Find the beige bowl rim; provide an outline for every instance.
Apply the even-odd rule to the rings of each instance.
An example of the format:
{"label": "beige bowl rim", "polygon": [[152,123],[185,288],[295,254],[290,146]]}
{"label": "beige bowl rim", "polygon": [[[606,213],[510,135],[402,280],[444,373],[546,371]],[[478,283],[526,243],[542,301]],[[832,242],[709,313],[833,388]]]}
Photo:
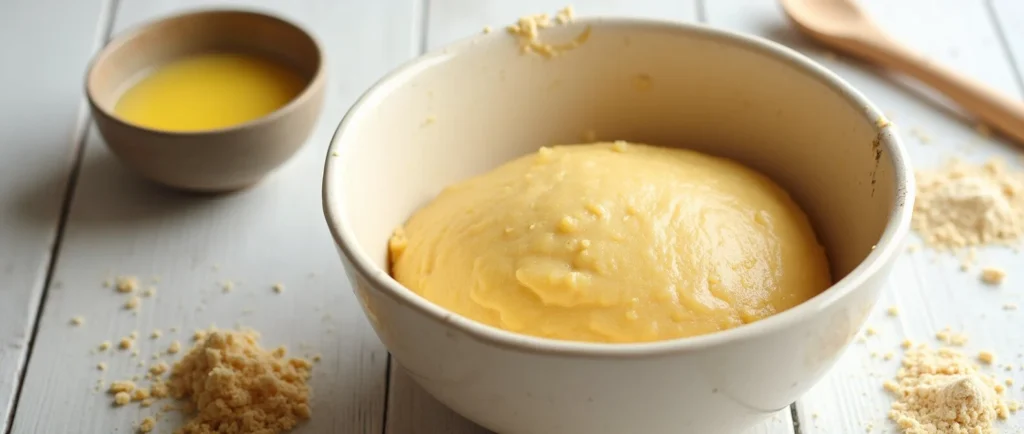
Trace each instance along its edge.
{"label": "beige bowl rim", "polygon": [[[326,79],[326,68],[321,44],[313,34],[294,22],[273,14],[253,9],[213,8],[200,8],[158,18],[135,25],[119,33],[104,46],[92,59],[88,64],[85,82],[85,91],[89,105],[97,112],[123,126],[147,132],[152,134],[183,137],[221,134],[249,128],[255,125],[270,123],[292,111],[313,97],[320,83]],[[229,14],[249,15],[267,18],[294,29],[307,38],[309,43],[315,48],[317,68],[312,77],[308,79],[302,91],[283,106],[263,116],[238,124],[220,128],[192,131],[173,131],[157,129],[135,124],[125,121],[99,104],[93,93],[93,83],[97,65],[109,60],[110,56],[124,45],[141,34],[151,30],[155,27],[170,21],[189,19],[205,15],[218,15]]]}

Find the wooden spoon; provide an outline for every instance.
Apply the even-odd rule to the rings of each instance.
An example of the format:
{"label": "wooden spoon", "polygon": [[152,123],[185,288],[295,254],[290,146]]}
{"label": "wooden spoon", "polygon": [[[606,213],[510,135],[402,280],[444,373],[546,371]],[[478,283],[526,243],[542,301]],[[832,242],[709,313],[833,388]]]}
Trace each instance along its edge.
{"label": "wooden spoon", "polygon": [[899,71],[916,78],[944,94],[994,128],[1024,145],[1024,102],[1004,95],[994,89],[951,69],[935,63],[914,52],[892,39],[875,25],[869,17],[851,0],[780,0],[785,12],[801,31],[827,45],[870,62]]}

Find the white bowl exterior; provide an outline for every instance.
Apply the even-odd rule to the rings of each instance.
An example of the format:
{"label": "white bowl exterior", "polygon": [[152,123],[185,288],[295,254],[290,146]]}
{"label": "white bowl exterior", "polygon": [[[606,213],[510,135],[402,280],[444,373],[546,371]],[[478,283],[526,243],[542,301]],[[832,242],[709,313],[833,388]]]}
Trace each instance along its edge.
{"label": "white bowl exterior", "polygon": [[[631,20],[594,20],[545,32],[544,37],[568,39],[592,24],[592,38],[579,48],[553,60],[519,54],[510,35],[482,35],[414,62],[378,84],[350,112],[332,143],[324,189],[329,224],[340,244],[343,262],[366,313],[382,341],[419,384],[457,412],[490,429],[507,434],[739,432],[794,401],[826,372],[857,332],[877,298],[909,223],[913,185],[899,142],[874,109],[838,79],[790,51],[766,43],[692,26]],[[825,293],[789,311],[754,324],[703,337],[615,352],[559,351],[559,343],[492,330],[428,304],[386,276],[386,241],[392,230],[447,185],[482,172],[543,145],[580,142],[592,132],[600,140],[620,139],[666,146],[683,146],[735,159],[764,172],[786,188],[806,210],[827,249],[837,284]]]}
{"label": "white bowl exterior", "polygon": [[387,296],[343,259],[361,304],[375,330],[392,355],[419,385],[454,411],[495,432],[506,434],[619,434],[740,433],[789,405],[821,378],[855,336],[877,298],[889,266],[825,310],[793,326],[754,338],[734,341],[698,350],[651,357],[619,358],[594,358],[572,355],[551,355],[498,345],[481,340]]}

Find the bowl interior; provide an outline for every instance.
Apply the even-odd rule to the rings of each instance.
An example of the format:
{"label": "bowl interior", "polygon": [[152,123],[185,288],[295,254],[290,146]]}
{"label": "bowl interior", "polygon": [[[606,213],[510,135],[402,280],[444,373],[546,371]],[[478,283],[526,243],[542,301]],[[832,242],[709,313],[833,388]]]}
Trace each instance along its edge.
{"label": "bowl interior", "polygon": [[786,52],[708,29],[664,23],[596,19],[544,31],[541,37],[553,41],[570,40],[590,25],[593,34],[582,46],[553,59],[521,54],[512,36],[502,33],[480,35],[433,54],[396,72],[367,94],[343,122],[331,148],[339,154],[328,167],[327,201],[337,218],[346,221],[355,245],[381,269],[386,269],[386,241],[393,230],[444,187],[546,145],[618,139],[664,146],[684,147],[734,159],[766,174],[786,189],[806,211],[828,253],[835,282],[859,265],[878,243],[903,194],[900,154],[890,128],[884,128],[873,109],[862,105],[831,74]]}
{"label": "bowl interior", "polygon": [[114,106],[124,91],[155,68],[184,56],[213,52],[246,53],[263,57],[291,67],[306,79],[307,84],[313,80],[321,66],[322,59],[316,42],[310,35],[295,25],[278,18],[254,12],[223,10],[211,10],[183,14],[140,26],[118,37],[96,57],[87,79],[87,91],[97,107],[109,114],[113,113]]}

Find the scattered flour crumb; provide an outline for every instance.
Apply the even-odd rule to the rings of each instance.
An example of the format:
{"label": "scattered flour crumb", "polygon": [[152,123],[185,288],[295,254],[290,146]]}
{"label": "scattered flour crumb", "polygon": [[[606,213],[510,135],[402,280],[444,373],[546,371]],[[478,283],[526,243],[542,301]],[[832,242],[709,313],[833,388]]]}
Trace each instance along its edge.
{"label": "scattered flour crumb", "polygon": [[226,293],[230,292],[235,288],[235,284],[234,282],[229,280],[230,281],[226,281],[222,282],[222,291]]}
{"label": "scattered flour crumb", "polygon": [[181,343],[177,340],[173,340],[170,344],[167,350],[168,354],[175,354],[179,352],[181,348]]}
{"label": "scattered flour crumb", "polygon": [[128,349],[132,347],[134,342],[133,339],[132,339],[128,337],[124,337],[119,341],[119,345],[118,345],[120,349],[124,350]]}
{"label": "scattered flour crumb", "polygon": [[171,397],[190,400],[193,417],[178,432],[182,434],[277,433],[289,430],[310,416],[310,391],[307,382],[312,366],[306,359],[286,358],[284,347],[270,351],[258,346],[258,333],[246,331],[211,330],[206,337],[195,345],[172,369],[170,387]]}
{"label": "scattered flour crumb", "polygon": [[150,367],[149,372],[154,375],[158,376],[163,374],[167,372],[169,368],[166,363],[160,362]]}
{"label": "scattered flour crumb", "polygon": [[145,417],[139,424],[138,431],[141,433],[147,433],[151,432],[155,428],[156,422],[153,417]]}
{"label": "scattered flour crumb", "polygon": [[980,351],[978,354],[978,360],[987,365],[991,365],[994,361],[995,357],[994,353],[987,351]]}
{"label": "scattered flour crumb", "polygon": [[1003,305],[1003,309],[1006,310],[1016,310],[1018,309],[1018,305],[1014,303],[1007,303]]}
{"label": "scattered flour crumb", "polygon": [[151,286],[142,292],[142,296],[145,297],[150,298],[155,296],[157,291],[156,287],[152,286]]}
{"label": "scattered flour crumb", "polygon": [[899,315],[899,311],[898,307],[894,305],[887,308],[887,311],[886,311],[888,315],[894,317]]}
{"label": "scattered flour crumb", "polygon": [[150,397],[149,389],[138,387],[132,392],[132,399],[136,401],[141,401]]}
{"label": "scattered flour crumb", "polygon": [[109,341],[104,341],[98,346],[98,350],[102,352],[108,350],[111,346],[111,342]]}
{"label": "scattered flour crumb", "polygon": [[283,284],[279,283],[275,283],[272,288],[275,293],[281,293],[284,291],[284,287]]}
{"label": "scattered flour crumb", "polygon": [[141,302],[140,298],[136,296],[132,296],[126,301],[124,305],[125,309],[132,310],[136,309],[140,306]]}
{"label": "scattered flour crumb", "polygon": [[150,337],[152,339],[157,339],[161,337],[163,333],[160,329],[155,329],[151,332]]}
{"label": "scattered flour crumb", "polygon": [[151,386],[151,396],[154,398],[163,398],[168,397],[170,393],[169,388],[167,384],[160,381],[155,381]]}
{"label": "scattered flour crumb", "polygon": [[134,276],[122,276],[117,278],[116,283],[116,287],[117,291],[124,293],[130,293],[135,291],[138,287],[138,279]]}
{"label": "scattered flour crumb", "polygon": [[70,324],[74,326],[78,326],[83,325],[85,321],[84,317],[80,316],[75,316],[70,319]]}
{"label": "scattered flour crumb", "polygon": [[131,400],[130,395],[126,392],[117,392],[114,397],[114,403],[118,406],[122,406],[128,404]]}
{"label": "scattered flour crumb", "polygon": [[101,371],[105,371],[107,369],[107,365],[105,362],[101,362],[97,364],[97,369]]}
{"label": "scattered flour crumb", "polygon": [[1005,278],[1007,273],[1002,269],[994,267],[986,267],[981,270],[980,278],[983,282],[989,285],[1000,285]]}
{"label": "scattered flour crumb", "polygon": [[126,392],[130,392],[135,389],[136,385],[132,381],[123,380],[119,381],[115,381],[111,383],[109,390],[111,393]]}

